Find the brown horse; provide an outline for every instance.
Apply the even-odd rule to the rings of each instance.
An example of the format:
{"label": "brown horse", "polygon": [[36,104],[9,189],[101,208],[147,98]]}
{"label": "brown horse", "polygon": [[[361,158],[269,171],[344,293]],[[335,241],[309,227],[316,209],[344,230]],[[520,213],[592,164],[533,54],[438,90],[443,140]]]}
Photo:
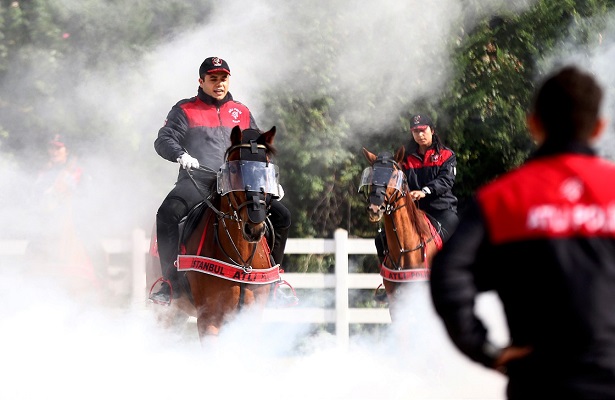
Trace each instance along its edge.
{"label": "brown horse", "polygon": [[392,319],[394,321],[395,307],[395,300],[402,286],[414,282],[427,281],[429,277],[431,260],[441,245],[441,239],[426,215],[408,196],[409,190],[404,172],[400,167],[405,151],[403,146],[396,151],[394,156],[387,152],[376,155],[363,148],[363,154],[371,165],[364,170],[359,190],[364,191],[368,204],[367,209],[369,221],[379,223],[383,219],[387,245],[384,258],[381,262],[380,269]]}
{"label": "brown horse", "polygon": [[[173,302],[171,309],[179,310],[196,317],[199,336],[202,342],[216,337],[223,326],[242,311],[250,309],[260,313],[268,300],[272,290],[282,283],[279,273],[279,266],[272,265],[269,248],[264,234],[272,228],[267,217],[272,199],[278,195],[278,168],[269,161],[275,153],[274,141],[275,127],[265,133],[252,129],[241,130],[238,126],[231,131],[231,145],[226,151],[225,162],[217,174],[217,195],[203,202],[208,206],[199,214],[193,209],[186,224],[195,227],[188,232],[183,232],[187,239],[183,240],[176,265],[180,273],[184,272],[189,286],[188,293]],[[172,315],[173,310],[162,311]],[[189,224],[191,217],[196,223]]]}

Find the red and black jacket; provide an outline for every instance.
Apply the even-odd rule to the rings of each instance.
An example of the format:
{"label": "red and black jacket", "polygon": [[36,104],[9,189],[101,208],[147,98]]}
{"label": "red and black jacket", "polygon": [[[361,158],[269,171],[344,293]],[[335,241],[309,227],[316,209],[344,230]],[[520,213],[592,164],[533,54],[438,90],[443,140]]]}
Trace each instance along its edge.
{"label": "red and black jacket", "polygon": [[[541,149],[524,166],[503,176],[480,189],[461,221],[455,233],[434,259],[430,283],[434,305],[454,343],[469,357],[487,366],[492,366],[496,355],[487,337],[487,329],[473,311],[475,297],[480,291],[495,290],[504,306],[512,344],[520,346],[531,346],[535,349],[521,371],[527,371],[530,364],[534,371],[549,370],[551,374],[560,373],[568,383],[588,382],[592,385],[604,385],[593,379],[610,375],[606,389],[615,395],[615,261],[615,164],[596,156],[590,148],[576,145],[566,149]],[[515,373],[509,366],[510,381]]]}
{"label": "red and black jacket", "polygon": [[[230,133],[233,127],[238,126],[242,129],[252,128],[258,129],[250,110],[243,104],[234,100],[229,92],[223,100],[219,101],[204,93],[199,86],[197,96],[179,101],[170,111],[163,127],[159,130],[157,138],[154,143],[155,150],[162,157],[175,163],[180,155],[185,152],[198,159],[200,164],[217,171],[224,162],[223,158],[226,150],[230,145]],[[180,168],[180,176],[184,170]]]}
{"label": "red and black jacket", "polygon": [[410,150],[406,152],[402,166],[406,174],[410,190],[421,190],[426,187],[429,193],[423,198],[419,200],[419,208],[428,212],[433,211],[448,210],[457,211],[457,205],[458,201],[452,190],[455,181],[456,169],[456,155],[452,150],[444,146],[437,151],[435,144],[427,150],[425,155],[421,156],[417,151]]}

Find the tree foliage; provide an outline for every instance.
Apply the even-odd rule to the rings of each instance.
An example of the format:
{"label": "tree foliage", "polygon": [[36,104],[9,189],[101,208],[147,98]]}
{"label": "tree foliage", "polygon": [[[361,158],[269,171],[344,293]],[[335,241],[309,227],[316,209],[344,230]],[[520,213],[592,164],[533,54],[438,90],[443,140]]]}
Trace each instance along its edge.
{"label": "tree foliage", "polygon": [[603,14],[607,11],[607,2],[601,1],[582,2],[546,0],[537,3],[523,14],[497,16],[481,22],[474,30],[460,40],[460,45],[453,51],[456,55],[456,74],[450,85],[451,90],[441,97],[440,106],[444,114],[452,116],[446,127],[450,144],[456,150],[459,165],[456,192],[462,199],[472,195],[478,186],[522,163],[534,148],[526,130],[525,119],[537,79],[545,73],[540,67],[542,55],[547,54],[564,41],[576,36],[581,44],[588,44],[591,28],[582,17]]}
{"label": "tree foliage", "polygon": [[[86,82],[99,70],[111,71],[108,79],[119,77],[123,70],[114,66],[129,63],[148,49],[166,39],[201,22],[210,8],[210,2],[175,0],[151,3],[144,0],[117,0],[110,2],[91,0],[59,2],[43,0],[14,1],[0,0],[0,19],[2,26],[0,33],[0,85],[3,89],[0,93],[0,149],[7,157],[26,148],[34,154],[42,151],[51,133],[61,131],[72,144],[91,143],[104,124],[104,117],[92,109],[86,116],[76,107],[64,104],[59,100],[67,87],[74,87],[80,82]],[[176,23],[171,25],[164,23],[173,15]],[[38,147],[31,148],[31,143],[40,143]],[[120,137],[128,137],[124,132]]]}

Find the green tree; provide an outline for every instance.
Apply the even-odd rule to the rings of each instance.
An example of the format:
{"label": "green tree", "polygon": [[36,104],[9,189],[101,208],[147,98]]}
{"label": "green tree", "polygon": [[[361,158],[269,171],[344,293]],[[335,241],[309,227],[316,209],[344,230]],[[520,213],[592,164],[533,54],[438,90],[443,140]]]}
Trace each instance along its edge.
{"label": "green tree", "polygon": [[[86,82],[96,74],[105,73],[108,79],[119,79],[127,68],[139,69],[133,64],[151,47],[205,21],[211,10],[211,3],[198,0],[175,0],[153,3],[143,0],[118,0],[111,2],[92,0],[65,2],[41,0],[18,1],[0,0],[0,39],[0,85],[3,89],[0,93],[0,151],[9,159],[13,153],[39,143],[28,152],[42,152],[51,132],[61,131],[74,145],[96,141],[98,133],[110,116],[99,114],[97,109],[90,109],[86,115],[79,109],[59,100],[66,87],[73,87],[80,82]],[[115,141],[109,141],[108,146],[117,145],[117,151],[131,146],[135,130],[130,128],[129,116],[117,116],[126,119],[127,131],[115,133]],[[175,18],[173,25],[166,23],[171,16]]]}
{"label": "green tree", "polygon": [[526,131],[525,118],[537,78],[546,73],[541,68],[543,57],[564,41],[574,37],[579,44],[588,45],[599,36],[590,34],[604,25],[595,23],[592,29],[586,17],[605,14],[612,2],[604,1],[590,1],[586,2],[543,0],[521,14],[494,17],[482,22],[468,35],[462,39],[460,45],[454,51],[456,55],[456,73],[450,85],[451,90],[440,99],[440,106],[444,114],[452,116],[446,127],[451,145],[456,151],[458,158],[458,175],[456,191],[463,198],[470,196],[478,186],[517,166],[525,160],[534,147]]}

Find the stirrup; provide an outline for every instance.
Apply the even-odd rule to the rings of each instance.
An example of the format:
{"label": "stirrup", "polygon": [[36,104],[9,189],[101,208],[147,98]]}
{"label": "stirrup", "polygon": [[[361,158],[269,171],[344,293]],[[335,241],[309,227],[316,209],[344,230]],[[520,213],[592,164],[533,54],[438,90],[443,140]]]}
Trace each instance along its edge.
{"label": "stirrup", "polygon": [[[161,305],[170,306],[173,298],[173,288],[170,281],[163,277],[158,278],[152,285],[150,289],[148,298],[152,303]],[[166,283],[169,287],[169,297],[168,301],[155,298],[159,293],[160,291],[152,294],[154,288],[158,282]]]}
{"label": "stirrup", "polygon": [[[279,307],[292,307],[298,305],[299,299],[296,294],[295,290],[288,282],[284,280],[279,280],[276,284],[274,288],[273,299],[275,305]],[[285,292],[281,290],[277,290],[283,285],[288,286],[292,292],[291,294],[283,293]]]}
{"label": "stirrup", "polygon": [[384,285],[382,284],[381,284],[375,289],[374,294],[374,299],[379,303],[388,303],[388,299],[386,291],[382,286]]}

